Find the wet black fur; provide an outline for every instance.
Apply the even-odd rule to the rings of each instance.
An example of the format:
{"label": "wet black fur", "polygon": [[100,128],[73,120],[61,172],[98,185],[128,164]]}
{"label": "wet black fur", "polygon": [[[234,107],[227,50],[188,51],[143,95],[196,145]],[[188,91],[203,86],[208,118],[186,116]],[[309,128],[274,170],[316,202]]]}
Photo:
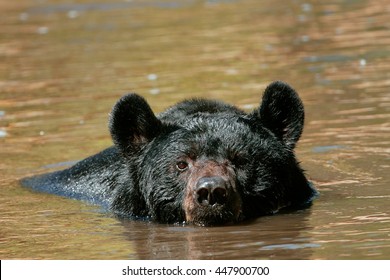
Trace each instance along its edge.
{"label": "wet black fur", "polygon": [[21,183],[36,190],[83,200],[102,205],[119,215],[131,217],[148,217],[156,221],[167,223],[181,222],[186,219],[182,207],[186,183],[174,167],[177,161],[182,157],[205,158],[217,161],[227,160],[235,172],[235,179],[242,202],[240,220],[274,213],[282,208],[290,207],[299,208],[309,205],[316,193],[305,177],[295,157],[293,150],[302,132],[304,123],[304,109],[301,101],[296,92],[288,85],[282,82],[274,82],[266,88],[260,107],[248,114],[233,106],[217,101],[194,99],[182,102],[168,109],[156,117],[145,100],[136,94],[129,94],[122,97],[113,108],[109,123],[109,128],[115,145],[99,153],[81,161],[68,169],[25,179]]}

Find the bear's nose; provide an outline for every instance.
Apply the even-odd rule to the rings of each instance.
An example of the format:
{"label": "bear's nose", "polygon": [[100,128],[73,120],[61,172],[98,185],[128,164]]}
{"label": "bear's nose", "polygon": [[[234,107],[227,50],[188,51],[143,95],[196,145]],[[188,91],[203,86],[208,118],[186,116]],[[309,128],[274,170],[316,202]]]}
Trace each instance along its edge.
{"label": "bear's nose", "polygon": [[220,205],[224,204],[227,200],[227,191],[226,182],[223,178],[219,177],[206,177],[199,179],[199,180],[196,186],[196,194],[198,203],[202,205],[209,205],[211,206],[215,204],[220,204]]}

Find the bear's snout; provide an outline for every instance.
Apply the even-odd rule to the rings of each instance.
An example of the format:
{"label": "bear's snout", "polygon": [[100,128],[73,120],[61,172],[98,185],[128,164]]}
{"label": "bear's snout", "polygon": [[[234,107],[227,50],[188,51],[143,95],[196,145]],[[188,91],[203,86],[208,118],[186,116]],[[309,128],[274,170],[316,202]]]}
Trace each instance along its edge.
{"label": "bear's snout", "polygon": [[205,206],[208,205],[212,206],[216,204],[222,205],[226,203],[228,196],[228,192],[229,190],[227,182],[221,177],[213,176],[215,177],[204,177],[198,180],[195,189],[195,195],[196,201],[200,204]]}
{"label": "bear's snout", "polygon": [[234,171],[226,165],[214,161],[196,162],[188,180],[186,190],[186,195],[183,202],[183,208],[185,215],[186,222],[193,223],[200,225],[213,225],[224,224],[238,221],[240,219],[241,207],[241,198],[236,188],[235,175]]}

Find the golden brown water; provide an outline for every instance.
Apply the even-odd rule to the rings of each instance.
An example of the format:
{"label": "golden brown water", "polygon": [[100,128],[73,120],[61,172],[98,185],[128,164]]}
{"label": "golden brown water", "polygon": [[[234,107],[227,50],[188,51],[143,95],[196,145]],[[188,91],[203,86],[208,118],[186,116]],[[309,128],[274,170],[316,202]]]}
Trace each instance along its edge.
{"label": "golden brown water", "polygon": [[[0,253],[0,259],[297,259],[390,259],[390,3],[386,0],[364,1],[352,0],[318,1],[225,0],[203,1],[190,0],[74,1],[1,1],[0,6]],[[112,145],[107,129],[107,117],[112,105],[124,92],[135,91],[146,97],[157,113],[181,99],[195,96],[221,99],[249,110],[257,106],[265,86],[273,80],[284,80],[297,89],[305,104],[307,120],[305,130],[297,149],[297,154],[309,176],[321,193],[311,209],[303,211],[260,218],[253,222],[232,226],[210,228],[164,225],[137,221],[120,221],[92,206],[76,201],[41,193],[35,193],[21,187],[18,182],[20,178],[61,167],[58,163],[76,161]]]}

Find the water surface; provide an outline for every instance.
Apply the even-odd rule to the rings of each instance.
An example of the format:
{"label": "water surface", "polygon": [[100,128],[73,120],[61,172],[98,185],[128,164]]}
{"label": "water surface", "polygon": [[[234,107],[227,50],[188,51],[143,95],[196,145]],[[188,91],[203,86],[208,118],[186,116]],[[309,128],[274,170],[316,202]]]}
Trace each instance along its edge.
{"label": "water surface", "polygon": [[[100,1],[1,1],[0,63],[0,259],[390,259],[390,5],[386,0],[284,1],[257,0],[227,1],[166,0]],[[261,218],[239,225],[207,228],[177,225],[164,225],[141,221],[121,221],[91,205],[47,194],[35,193],[20,186],[18,180],[23,177],[61,168],[111,145],[107,124],[108,114],[116,100],[125,92],[137,92],[147,98],[154,110],[158,112],[184,98],[195,97],[218,98],[249,111],[257,106],[265,86],[273,80],[284,80],[297,89],[305,105],[306,113],[306,126],[296,152],[307,174],[322,194],[310,209]]]}

